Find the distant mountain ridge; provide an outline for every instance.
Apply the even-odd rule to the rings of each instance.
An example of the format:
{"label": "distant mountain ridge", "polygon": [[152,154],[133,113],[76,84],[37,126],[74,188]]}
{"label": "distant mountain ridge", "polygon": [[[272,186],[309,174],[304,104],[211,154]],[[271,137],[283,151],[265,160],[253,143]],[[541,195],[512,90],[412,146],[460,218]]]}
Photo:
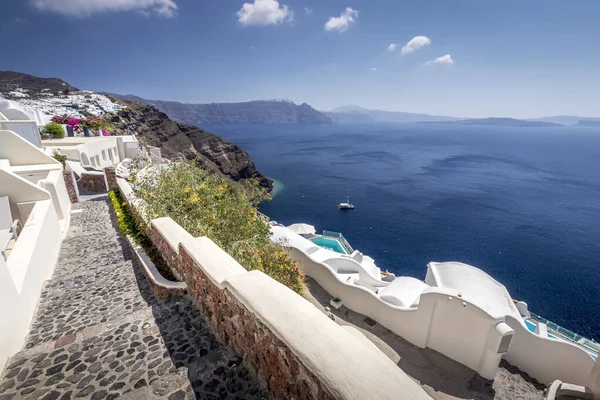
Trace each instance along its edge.
{"label": "distant mountain ridge", "polygon": [[492,117],[488,118],[462,118],[450,116],[444,116],[425,114],[390,111],[373,110],[353,105],[349,105],[336,108],[326,113],[334,122],[374,122],[405,123],[438,122],[442,123],[453,122],[465,124],[476,125],[517,126],[525,127],[544,126],[598,126],[600,123],[600,118],[592,117],[584,117],[564,115],[535,118],[520,119]]}
{"label": "distant mountain ridge", "polygon": [[154,106],[174,120],[192,125],[213,124],[332,124],[332,119],[305,103],[298,105],[290,101],[262,100],[238,103],[191,104],[172,101],[150,100],[133,95],[125,95],[105,93],[110,96],[127,101],[133,101]]}
{"label": "distant mountain ridge", "polygon": [[353,105],[349,105],[336,108],[326,113],[334,122],[399,122],[403,123],[418,122],[454,121],[459,120],[460,118],[448,116],[443,116],[424,114],[389,111],[377,110],[372,110]]}
{"label": "distant mountain ridge", "polygon": [[471,119],[453,121],[421,122],[424,123],[432,123],[456,125],[492,126],[515,127],[559,127],[564,125],[549,122],[537,121],[508,118],[493,118]]}

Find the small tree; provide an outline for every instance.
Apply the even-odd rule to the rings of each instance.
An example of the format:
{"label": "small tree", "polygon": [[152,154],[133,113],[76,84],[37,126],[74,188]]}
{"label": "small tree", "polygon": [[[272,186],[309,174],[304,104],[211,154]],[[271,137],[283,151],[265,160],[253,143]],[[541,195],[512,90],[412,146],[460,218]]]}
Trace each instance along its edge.
{"label": "small tree", "polygon": [[43,129],[43,133],[49,134],[52,135],[59,137],[64,137],[65,133],[63,128],[59,123],[55,122],[50,122],[49,124],[45,125]]}

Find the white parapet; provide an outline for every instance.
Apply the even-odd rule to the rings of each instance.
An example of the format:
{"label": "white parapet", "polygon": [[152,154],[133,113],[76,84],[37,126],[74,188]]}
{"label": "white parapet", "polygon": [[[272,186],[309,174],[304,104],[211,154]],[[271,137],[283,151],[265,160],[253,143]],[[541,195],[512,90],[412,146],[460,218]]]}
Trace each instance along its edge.
{"label": "white parapet", "polygon": [[52,275],[62,238],[60,225],[52,201],[48,199],[35,202],[28,219],[19,236],[7,260],[0,257],[0,304],[2,304],[2,313],[0,313],[0,371],[8,359],[22,348],[41,293],[43,282]]}
{"label": "white parapet", "polygon": [[483,378],[494,379],[500,362],[504,358],[541,382],[549,383],[556,379],[583,385],[592,368],[593,360],[585,351],[571,343],[535,334],[528,330],[522,317],[505,287],[480,269],[459,262],[429,263],[425,283],[410,277],[398,277],[386,286],[367,284],[357,277],[360,271],[357,267],[351,269],[345,256],[323,249],[319,249],[310,241],[284,227],[272,225],[273,241],[286,243],[290,248],[290,256],[298,261],[304,273],[317,281],[329,294],[341,300],[346,307],[371,318],[406,340],[421,348],[429,347],[478,372]]}

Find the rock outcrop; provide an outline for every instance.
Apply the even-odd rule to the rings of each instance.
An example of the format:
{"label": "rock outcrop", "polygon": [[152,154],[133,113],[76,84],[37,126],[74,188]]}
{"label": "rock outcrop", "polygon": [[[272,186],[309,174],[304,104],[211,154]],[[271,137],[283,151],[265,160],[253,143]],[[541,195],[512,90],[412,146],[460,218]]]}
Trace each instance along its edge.
{"label": "rock outcrop", "polygon": [[262,187],[271,190],[273,185],[271,180],[259,173],[247,152],[238,146],[218,136],[197,127],[173,121],[164,113],[152,106],[128,101],[121,101],[128,107],[113,117],[113,124],[121,134],[135,134],[141,142],[161,148],[163,156],[170,159],[181,157],[192,160],[196,159],[210,170],[221,173],[236,181],[248,179],[256,179]]}

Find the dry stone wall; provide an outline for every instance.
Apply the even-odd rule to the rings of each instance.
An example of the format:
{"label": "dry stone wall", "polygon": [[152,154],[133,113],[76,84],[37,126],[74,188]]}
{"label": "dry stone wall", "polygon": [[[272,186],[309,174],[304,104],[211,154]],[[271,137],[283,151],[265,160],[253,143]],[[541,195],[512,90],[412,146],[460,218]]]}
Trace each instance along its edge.
{"label": "dry stone wall", "polygon": [[83,190],[87,192],[102,193],[107,193],[106,181],[103,173],[102,175],[99,174],[85,174],[84,172],[78,182]]}
{"label": "dry stone wall", "polygon": [[69,198],[71,203],[73,204],[78,203],[79,200],[75,184],[73,172],[71,170],[63,169],[62,173]]}

